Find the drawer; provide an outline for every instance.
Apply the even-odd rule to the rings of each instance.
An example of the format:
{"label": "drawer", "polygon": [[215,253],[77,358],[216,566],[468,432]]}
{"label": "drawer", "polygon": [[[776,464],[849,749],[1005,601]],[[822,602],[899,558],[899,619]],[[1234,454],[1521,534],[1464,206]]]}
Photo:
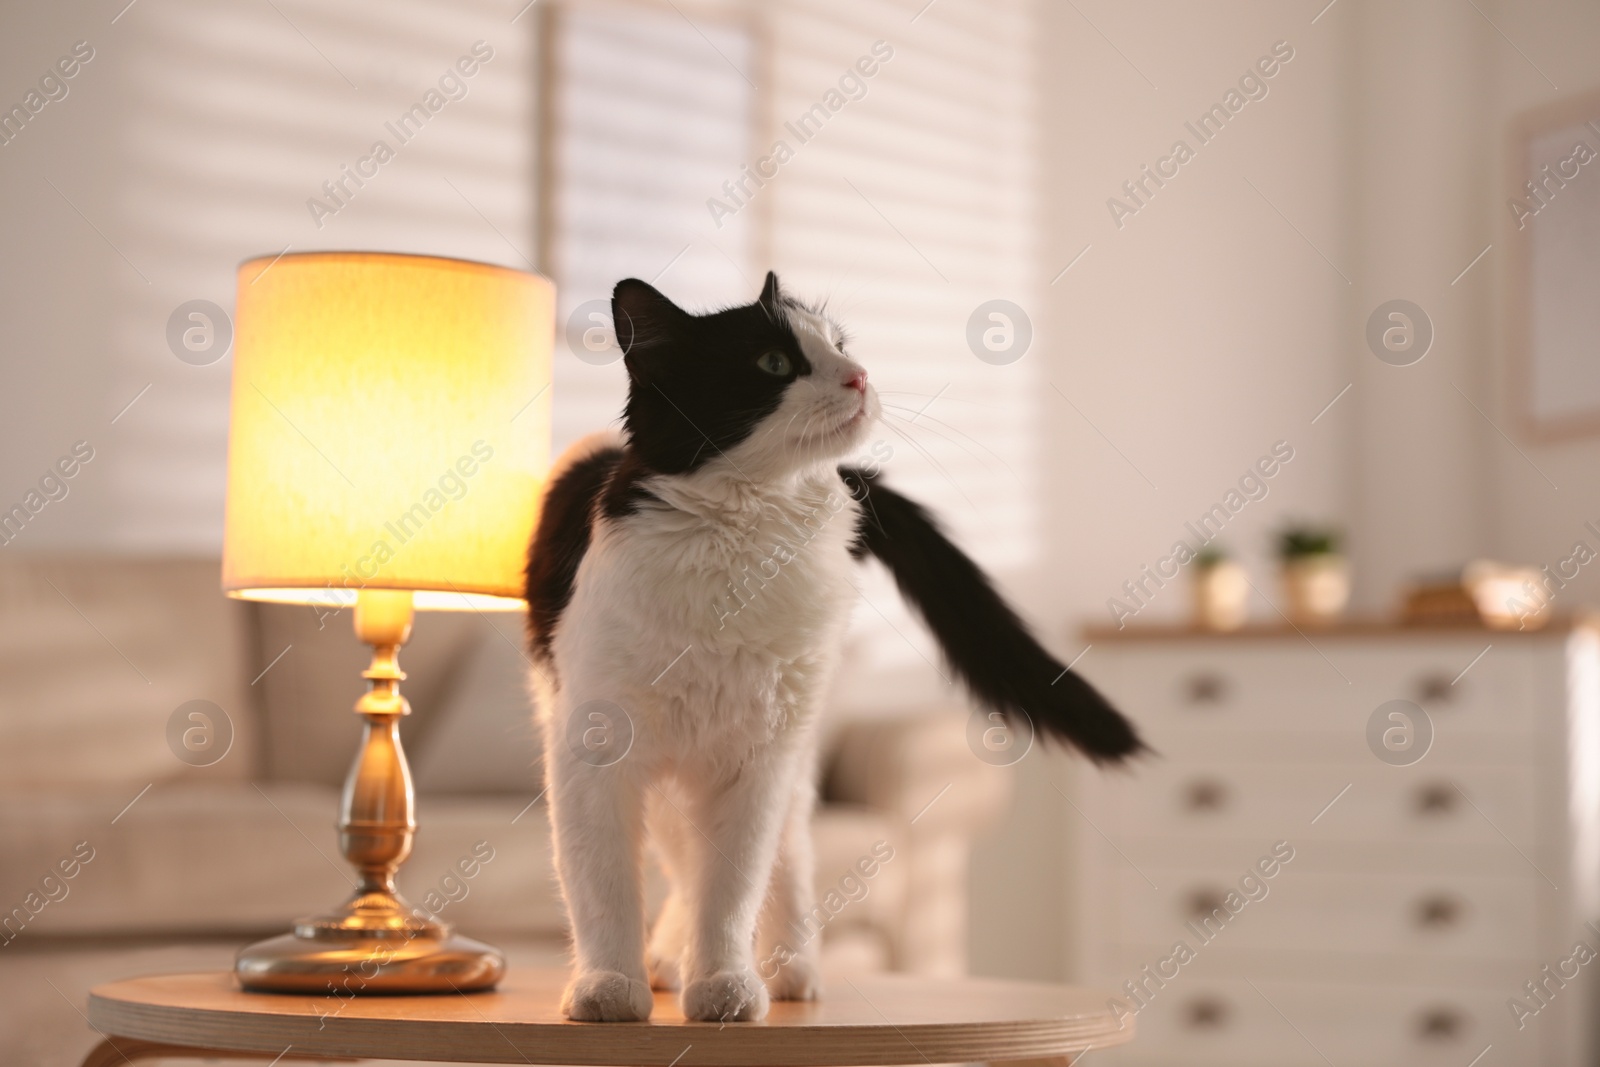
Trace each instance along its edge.
{"label": "drawer", "polygon": [[1352,768],[1307,768],[1272,764],[1184,764],[1166,760],[1150,762],[1131,775],[1109,775],[1099,784],[1102,829],[1117,839],[1172,837],[1271,841],[1292,825],[1297,840],[1359,840],[1375,842],[1504,844],[1500,831],[1532,855],[1538,832],[1535,772],[1529,767],[1448,767],[1440,760],[1401,769],[1383,765],[1369,755],[1362,766]]}
{"label": "drawer", "polygon": [[1555,892],[1535,876],[1347,875],[1297,872],[1291,864],[1265,883],[1267,893],[1224,920],[1213,916],[1230,891],[1236,891],[1245,868],[1206,870],[1144,868],[1146,878],[1126,865],[1112,875],[1116,917],[1110,939],[1119,944],[1170,945],[1179,938],[1198,950],[1205,941],[1239,951],[1314,951],[1348,953],[1420,954],[1435,957],[1527,958],[1536,954],[1541,895]]}
{"label": "drawer", "polygon": [[1212,642],[1113,650],[1098,667],[1105,668],[1108,692],[1132,717],[1158,725],[1246,728],[1317,728],[1327,714],[1360,705],[1355,693],[1344,677],[1307,646],[1276,641],[1245,646]]}
{"label": "drawer", "polygon": [[[1378,758],[1368,743],[1366,729],[1374,707],[1354,707],[1326,718],[1336,729],[1289,728],[1236,730],[1216,725],[1206,726],[1138,723],[1145,741],[1155,752],[1157,759],[1135,762],[1130,771],[1137,776],[1156,762],[1195,764],[1250,763],[1353,770],[1372,767]],[[1561,734],[1550,732],[1491,733],[1459,731],[1432,714],[1433,744],[1413,768],[1463,767],[1477,765],[1550,764]]]}
{"label": "drawer", "polygon": [[1491,639],[1475,634],[1470,638],[1408,638],[1387,644],[1312,636],[1318,647],[1284,639],[1247,645],[1213,642],[1115,649],[1104,659],[1107,689],[1132,717],[1155,728],[1246,730],[1341,730],[1355,716],[1358,722],[1384,701],[1403,698],[1420,704],[1436,717],[1436,725],[1471,732],[1515,733],[1535,730],[1542,715],[1534,702],[1530,651],[1503,641],[1473,663]]}
{"label": "drawer", "polygon": [[1534,682],[1534,655],[1518,642],[1476,635],[1471,638],[1411,639],[1402,644],[1365,648],[1356,660],[1355,686],[1370,693],[1378,703],[1394,698],[1414,701],[1427,709],[1439,729],[1478,732],[1522,732],[1538,729],[1542,720],[1560,724],[1564,718],[1559,708],[1547,719],[1535,702],[1538,690]]}
{"label": "drawer", "polygon": [[[1372,985],[1333,985],[1209,979],[1180,972],[1175,979],[1152,992],[1136,1016],[1137,1035],[1132,1045],[1098,1052],[1104,1064],[1203,1067],[1327,1067],[1327,1063],[1368,1067],[1465,1067],[1492,1041],[1509,1054],[1498,1062],[1537,1063],[1538,1034],[1520,1034],[1513,1046],[1505,1032],[1506,998],[1514,987],[1509,979],[1505,988],[1425,988]],[[1129,977],[1150,961],[1130,957],[1125,961]]]}

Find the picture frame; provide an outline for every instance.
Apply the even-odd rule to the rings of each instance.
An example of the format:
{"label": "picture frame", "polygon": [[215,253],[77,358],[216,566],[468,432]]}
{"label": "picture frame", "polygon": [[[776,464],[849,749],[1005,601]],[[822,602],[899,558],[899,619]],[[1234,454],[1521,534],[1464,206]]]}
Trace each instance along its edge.
{"label": "picture frame", "polygon": [[1592,91],[1526,112],[1513,121],[1507,155],[1504,211],[1510,261],[1507,341],[1511,363],[1510,383],[1517,425],[1528,438],[1546,442],[1600,434],[1600,91]]}

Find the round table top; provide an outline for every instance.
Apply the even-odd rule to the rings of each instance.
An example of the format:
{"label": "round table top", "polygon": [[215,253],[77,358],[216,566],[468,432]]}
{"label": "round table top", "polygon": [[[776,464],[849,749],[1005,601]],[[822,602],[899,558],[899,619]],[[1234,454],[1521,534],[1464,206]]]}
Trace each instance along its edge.
{"label": "round table top", "polygon": [[294,1054],[399,1059],[639,1067],[750,1065],[766,1067],[835,1067],[1066,1058],[1133,1039],[1131,1016],[1118,1025],[1108,994],[1083,988],[983,979],[936,979],[897,975],[830,976],[820,1002],[773,1002],[768,1018],[760,1023],[705,1023],[685,1021],[672,994],[657,993],[652,1020],[644,1023],[574,1023],[562,1018],[557,1005],[568,974],[557,969],[517,969],[493,992],[423,996],[322,997],[240,991],[231,973],[182,974],[141,978],[99,986],[90,992],[89,1019],[103,1034],[201,1048],[277,1053],[292,1045]]}

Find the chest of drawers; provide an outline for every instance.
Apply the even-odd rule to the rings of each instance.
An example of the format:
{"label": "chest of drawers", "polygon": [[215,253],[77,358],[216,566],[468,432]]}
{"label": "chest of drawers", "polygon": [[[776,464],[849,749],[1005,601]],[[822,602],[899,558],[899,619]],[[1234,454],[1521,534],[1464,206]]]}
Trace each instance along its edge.
{"label": "chest of drawers", "polygon": [[1117,990],[1137,1007],[1138,1041],[1100,1054],[1108,1064],[1255,1067],[1509,1064],[1572,1067],[1600,1062],[1593,1032],[1600,1017],[1600,962],[1576,947],[1600,950],[1600,635],[1579,625],[1521,634],[1351,624],[1331,631],[1253,630],[1225,636],[1154,630],[1091,633],[1092,650],[1079,667],[1137,722],[1157,754],[1128,772],[1081,770],[1072,787],[1077,913],[1070,950],[1080,981]]}

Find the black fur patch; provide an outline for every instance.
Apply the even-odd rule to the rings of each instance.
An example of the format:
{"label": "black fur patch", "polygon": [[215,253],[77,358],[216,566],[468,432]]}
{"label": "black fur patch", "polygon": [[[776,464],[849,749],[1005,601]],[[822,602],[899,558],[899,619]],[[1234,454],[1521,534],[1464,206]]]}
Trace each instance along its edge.
{"label": "black fur patch", "polygon": [[623,455],[615,468],[602,496],[602,511],[608,519],[619,519],[635,513],[652,502],[659,503],[658,499],[643,486],[643,481],[650,473],[636,451],[629,449]]}
{"label": "black fur patch", "polygon": [[860,524],[853,552],[858,558],[869,553],[887,565],[902,595],[923,616],[949,663],[979,701],[1014,721],[1024,712],[1041,733],[1069,742],[1096,762],[1116,761],[1146,750],[1131,724],[1088,683],[1062,665],[1041,646],[975,563],[949,541],[923,507],[882,485],[862,469],[840,467],[840,473],[860,507]]}
{"label": "black fur patch", "polygon": [[[687,473],[739,444],[778,407],[789,384],[812,370],[785,318],[789,301],[779,291],[775,276],[770,275],[761,298],[754,303],[703,315],[686,313],[650,285],[634,278],[619,282],[613,293],[613,317],[629,376],[629,393],[625,415],[631,450],[647,470],[669,474]],[[791,371],[781,377],[759,369],[756,362],[763,353],[776,350],[788,357]]]}
{"label": "black fur patch", "polygon": [[556,626],[571,599],[577,570],[590,543],[597,502],[623,459],[623,450],[614,447],[602,449],[574,464],[547,487],[537,530],[530,547],[525,574],[530,648],[536,658],[547,659]]}

